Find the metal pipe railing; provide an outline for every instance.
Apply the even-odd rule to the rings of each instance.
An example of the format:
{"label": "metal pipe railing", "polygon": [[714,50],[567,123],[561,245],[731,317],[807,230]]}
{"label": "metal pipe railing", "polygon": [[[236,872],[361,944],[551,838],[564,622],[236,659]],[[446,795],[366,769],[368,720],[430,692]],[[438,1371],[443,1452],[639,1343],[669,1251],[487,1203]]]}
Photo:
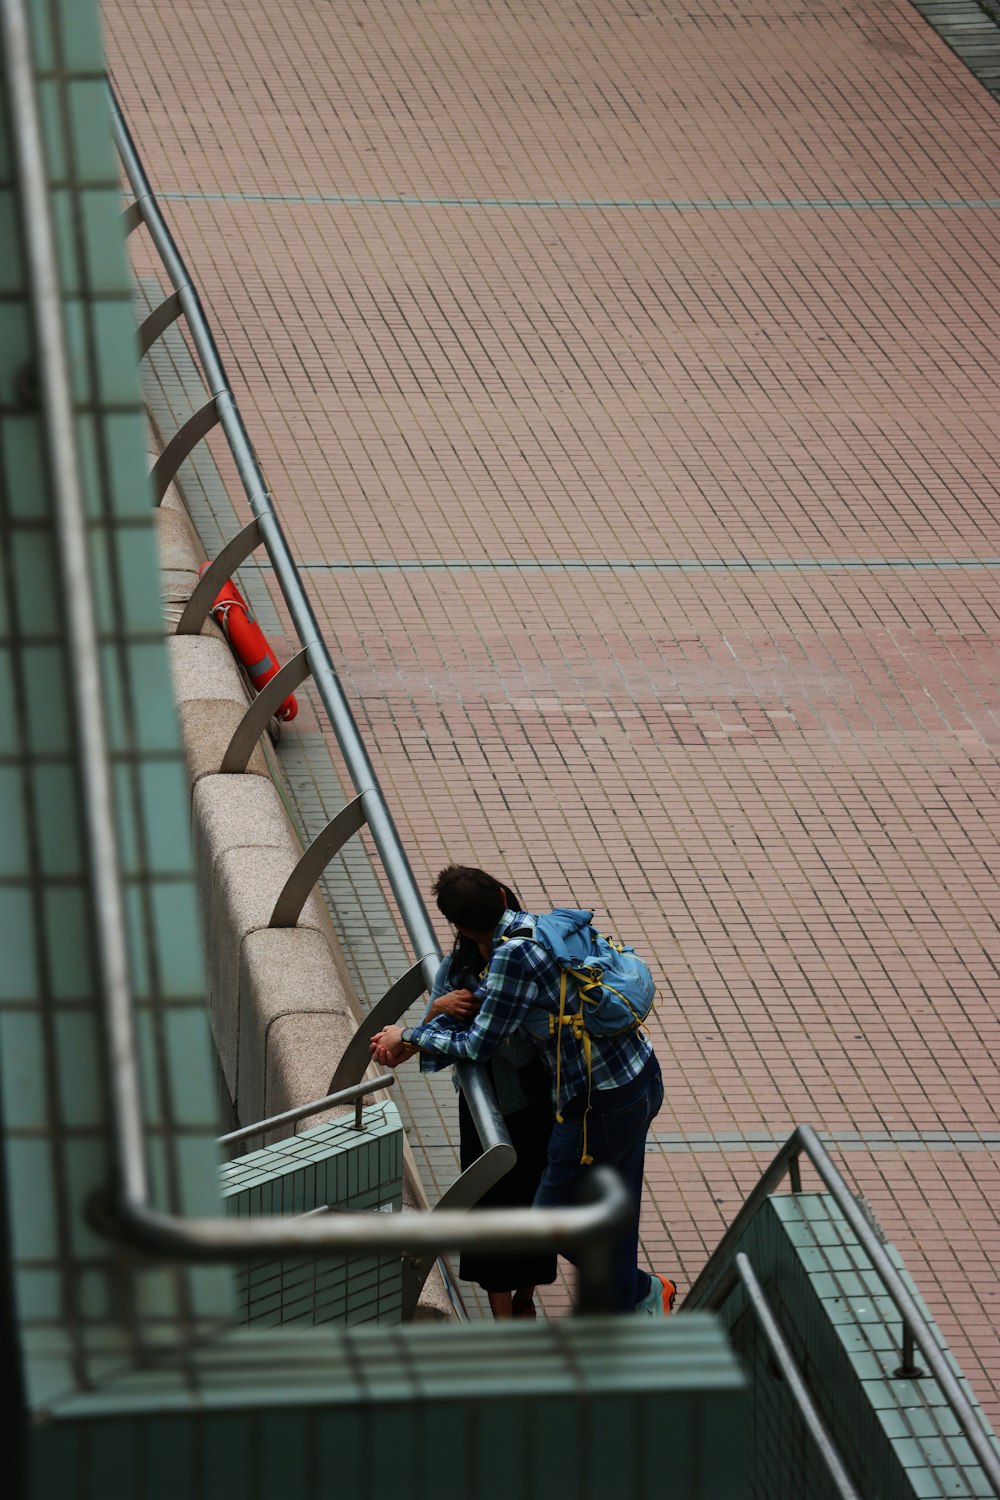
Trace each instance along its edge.
{"label": "metal pipe railing", "polygon": [[[90,860],[95,933],[104,992],[128,1002],[128,966],[124,935],[125,924],[114,823],[110,763],[101,708],[103,700],[94,605],[90,581],[84,502],[81,487],[60,283],[48,191],[48,176],[36,97],[30,40],[24,0],[2,0],[6,73],[32,306],[37,342],[42,411],[47,428],[67,649],[72,661],[70,679],[79,750],[82,811]],[[129,1149],[130,1123],[138,1108],[138,1073],[130,1007],[125,1014],[121,1075],[122,1088],[112,1090],[112,1111],[119,1150],[117,1166],[122,1193],[129,1200],[144,1201],[148,1186],[144,1154]]]}
{"label": "metal pipe railing", "polygon": [[401,1214],[343,1212],[291,1217],[185,1219],[154,1210],[144,1203],[92,1200],[88,1214],[94,1229],[159,1259],[216,1263],[297,1255],[316,1256],[367,1254],[406,1255],[474,1250],[507,1253],[534,1250],[563,1251],[572,1246],[578,1272],[575,1312],[584,1313],[611,1312],[610,1279],[613,1242],[627,1223],[632,1205],[623,1183],[612,1169],[594,1167],[587,1180],[595,1201],[573,1208],[546,1208],[455,1210]]}
{"label": "metal pipe railing", "polygon": [[895,1375],[903,1379],[918,1374],[906,1352],[918,1347],[995,1492],[1000,1497],[1000,1452],[951,1368],[932,1331],[872,1227],[814,1130],[809,1125],[799,1125],[762,1175],[684,1299],[684,1308],[718,1307],[732,1286],[725,1275],[746,1228],[763,1202],[788,1174],[792,1177],[794,1191],[801,1191],[799,1156],[807,1156],[871,1262],[902,1319],[902,1362]]}
{"label": "metal pipe railing", "polygon": [[732,1274],[732,1284],[741,1283],[764,1338],[820,1457],[841,1500],[863,1500],[854,1484],[804,1379],[749,1260],[745,1254],[737,1253]]}
{"label": "metal pipe railing", "polygon": [[361,1129],[363,1100],[365,1096],[375,1091],[394,1086],[396,1080],[392,1073],[384,1073],[374,1078],[317,1099],[218,1137],[217,1144],[226,1146],[239,1143],[274,1129],[297,1122],[330,1108],[351,1102],[355,1103],[354,1128]]}
{"label": "metal pipe railing", "polygon": [[302,646],[308,651],[312,677],[335,734],[357,794],[365,799],[366,818],[407,931],[420,961],[426,964],[428,986],[432,981],[442,954],[366,749],[293,560],[266,483],[229,384],[201,302],[158,205],[113,92],[109,89],[114,139],[129,184],[141,209],[143,220],[181,304],[194,347],[198,354],[209,393],[219,404],[220,419],[253,515],[260,523],[261,537]]}
{"label": "metal pipe railing", "polygon": [[[307,652],[311,674],[335,735],[402,920],[429,990],[441,959],[441,951],[391,815],[283,533],[268,486],[241,417],[197,291],[159,207],[110,83],[109,96],[115,145],[135,200],[134,205],[154,244],[179,302],[242,484],[302,648]],[[456,1073],[485,1151],[506,1146],[508,1163],[513,1161],[509,1135],[486,1071],[476,1063],[457,1063]]]}
{"label": "metal pipe railing", "polygon": [[80,778],[110,1105],[114,1179],[112,1191],[88,1205],[95,1226],[150,1254],[191,1261],[237,1260],[250,1256],[459,1249],[573,1248],[580,1257],[580,1308],[593,1311],[606,1305],[612,1242],[629,1215],[628,1194],[615,1174],[596,1169],[591,1181],[600,1201],[575,1209],[450,1212],[393,1216],[353,1213],[305,1220],[277,1217],[250,1219],[185,1219],[151,1208],[138,1058],[128,962],[108,746],[103,716],[99,650],[56,250],[25,0],[0,0],[8,96],[39,357],[42,407],[48,433],[74,729],[78,738]]}

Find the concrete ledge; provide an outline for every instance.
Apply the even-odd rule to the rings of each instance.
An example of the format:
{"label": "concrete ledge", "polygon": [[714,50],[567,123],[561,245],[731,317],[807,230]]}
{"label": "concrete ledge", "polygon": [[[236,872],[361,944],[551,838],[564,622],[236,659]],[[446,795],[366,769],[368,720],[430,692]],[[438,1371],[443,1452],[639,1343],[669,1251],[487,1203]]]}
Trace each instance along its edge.
{"label": "concrete ledge", "polygon": [[[192,699],[178,705],[183,744],[192,788],[204,776],[218,773],[232,737],[243,718],[247,705],[216,699]],[[243,774],[269,778],[269,772],[262,748],[258,744],[252,752]]]}
{"label": "concrete ledge", "polygon": [[[247,1024],[260,1025],[258,1017],[247,1023],[241,1016],[244,997],[239,988],[244,940],[257,929],[267,929],[274,905],[293,865],[279,850],[244,848],[227,852],[218,863],[218,876],[210,918],[212,937],[210,949],[210,1016],[222,1067],[240,1118],[244,1116],[243,1086],[249,1086],[249,1079],[240,1076],[239,1039]],[[321,933],[323,925],[312,901],[307,904],[297,930],[312,926]],[[317,1095],[306,1094],[298,1103]]]}
{"label": "concrete ledge", "polygon": [[209,618],[198,636],[178,637],[171,633],[197,581],[204,554],[176,487],[169,487],[156,518],[170,665],[192,790],[193,837],[208,951],[210,1017],[223,1075],[239,1119],[248,1123],[323,1095],[360,1015],[326,910],[317,892],[311,894],[295,929],[272,932],[268,926],[275,902],[302,853],[260,745],[255,748],[246,772],[222,777],[218,768],[249,702],[247,687],[223,634]]}
{"label": "concrete ledge", "polygon": [[330,938],[329,917],[317,892],[312,892],[294,929],[271,930],[269,925],[274,905],[302,853],[272,780],[249,775],[206,776],[196,784],[193,794],[193,821],[202,909],[208,916],[211,1023],[223,1074],[242,1123],[249,1123],[326,1094],[335,1067],[357,1024],[355,1007]]}
{"label": "concrete ledge", "polygon": [[[192,786],[206,775],[219,772],[227,748],[248,707],[247,691],[228,644],[216,627],[211,623],[214,639],[206,630],[201,635],[188,637],[168,636],[167,645],[175,699],[178,709],[185,754]],[[252,775],[268,778],[268,768],[259,744],[252,753],[246,770]]]}
{"label": "concrete ledge", "polygon": [[245,709],[248,702],[247,693],[228,644],[219,631],[213,639],[203,636],[170,636],[167,642],[175,699],[179,705],[192,701],[232,702]]}
{"label": "concrete ledge", "polygon": [[192,807],[199,875],[209,906],[214,898],[214,866],[232,850],[269,848],[282,851],[289,859],[289,873],[300,851],[277,790],[271,780],[241,775],[210,775],[200,779],[192,794]]}
{"label": "concrete ledge", "polygon": [[197,582],[200,567],[205,558],[186,513],[177,502],[171,503],[169,495],[155,513],[161,567],[161,590],[167,624],[176,624]]}
{"label": "concrete ledge", "polygon": [[[242,945],[239,981],[239,1113],[246,1124],[326,1094],[337,1062],[357,1026],[325,936],[315,929],[298,928],[281,930],[261,929],[248,934]],[[353,1109],[353,1105],[308,1119],[302,1129]]]}
{"label": "concrete ledge", "polygon": [[[209,1010],[222,1073],[239,1122],[249,1124],[324,1095],[343,1050],[363,1016],[329,914],[317,891],[309,897],[295,929],[271,930],[268,925],[277,898],[301,854],[300,841],[291,826],[262,746],[256,746],[245,773],[221,776],[221,760],[249,702],[248,688],[219,627],[209,618],[198,636],[178,638],[172,631],[196,583],[204,555],[176,489],[171,485],[157,514],[168,651],[192,793],[192,820],[210,979]],[[417,1316],[442,1319],[455,1316],[437,1270],[428,1279]],[[429,1207],[404,1134],[402,1140],[408,1202],[424,1211]],[[345,1111],[315,1116],[301,1124],[302,1131]]]}

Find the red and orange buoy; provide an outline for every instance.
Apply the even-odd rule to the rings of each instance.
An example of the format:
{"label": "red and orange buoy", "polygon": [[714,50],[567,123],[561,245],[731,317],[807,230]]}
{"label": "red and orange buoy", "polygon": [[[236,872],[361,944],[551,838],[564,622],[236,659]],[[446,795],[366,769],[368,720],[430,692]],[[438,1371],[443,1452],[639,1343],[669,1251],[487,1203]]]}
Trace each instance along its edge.
{"label": "red and orange buoy", "polygon": [[[279,665],[264,634],[239,590],[230,580],[222,586],[212,606],[211,612],[222,628],[235,655],[244,668],[255,691],[259,692],[278,672]],[[276,719],[286,722],[295,718],[299,709],[294,694],[289,694],[275,712]],[[199,572],[203,574],[209,565],[206,561]]]}

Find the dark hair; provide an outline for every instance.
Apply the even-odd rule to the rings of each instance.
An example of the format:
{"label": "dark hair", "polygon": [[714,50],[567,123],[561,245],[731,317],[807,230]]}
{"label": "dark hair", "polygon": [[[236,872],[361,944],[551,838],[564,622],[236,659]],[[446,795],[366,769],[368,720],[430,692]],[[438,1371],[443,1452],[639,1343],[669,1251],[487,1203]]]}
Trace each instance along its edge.
{"label": "dark hair", "polygon": [[508,903],[509,892],[499,881],[482,870],[471,867],[452,865],[442,870],[437,877],[433,889],[438,908],[449,922],[475,933],[492,933]]}
{"label": "dark hair", "polygon": [[[450,960],[448,978],[452,988],[463,988],[474,989],[484,968],[484,961],[476,941],[459,933],[456,937]],[[506,897],[506,909],[519,912],[524,910],[522,903],[510,884],[504,882],[500,886]]]}

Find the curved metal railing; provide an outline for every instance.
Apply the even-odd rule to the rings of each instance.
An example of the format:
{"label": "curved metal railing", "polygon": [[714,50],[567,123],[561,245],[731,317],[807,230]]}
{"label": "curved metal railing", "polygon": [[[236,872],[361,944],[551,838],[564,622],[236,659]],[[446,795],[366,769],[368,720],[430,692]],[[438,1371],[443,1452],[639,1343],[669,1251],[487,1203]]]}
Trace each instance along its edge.
{"label": "curved metal railing", "polygon": [[[307,898],[333,856],[364,826],[369,830],[417,958],[412,968],[394,983],[369,1012],[341,1059],[329,1086],[333,1092],[360,1082],[370,1063],[368,1043],[373,1033],[398,1018],[432,983],[442,954],[388,807],[277,517],[270,491],[245,428],[196,289],[161,212],[114,93],[109,85],[114,142],[134,199],[123,214],[126,233],[144,224],[158,253],[173,290],[139,328],[141,355],[182,315],[199,360],[209,399],[166,445],[152,472],[157,503],[192,448],[218,424],[225,434],[254,519],[225,545],[203,574],[180,618],[178,634],[199,633],[222,584],[259,544],[267,552],[301,647],[251,704],[222,761],[222,771],[242,771],[270,716],[284,698],[310,674],[337,740],[355,792],[354,800],[338,813],[307,848],[276,903],[270,926],[294,926]],[[480,1065],[461,1061],[455,1068],[483,1146],[483,1154],[448,1190],[437,1207],[471,1205],[514,1164],[515,1154],[488,1075]]]}
{"label": "curved metal railing", "polygon": [[374,1091],[394,1087],[396,1077],[391,1073],[384,1073],[345,1089],[337,1091],[232,1131],[217,1138],[217,1144],[221,1146],[232,1146],[243,1143],[258,1136],[262,1137],[270,1131],[295,1123],[332,1108],[350,1103],[354,1104],[354,1128],[361,1130],[364,1098]]}
{"label": "curved metal railing", "polygon": [[864,1500],[852,1479],[793,1355],[747,1256],[737,1252],[731,1274],[731,1285],[741,1284],[770,1352],[830,1479],[839,1500]]}
{"label": "curved metal railing", "polygon": [[718,1309],[732,1290],[743,1267],[736,1264],[736,1249],[752,1217],[788,1175],[794,1193],[801,1192],[800,1156],[806,1155],[865,1252],[901,1317],[901,1357],[896,1378],[915,1378],[924,1373],[916,1364],[914,1351],[918,1348],[996,1495],[1000,1497],[1000,1455],[993,1440],[952,1369],[929,1324],[890,1259],[871,1224],[811,1126],[799,1125],[762,1175],[684,1299],[684,1309]]}

